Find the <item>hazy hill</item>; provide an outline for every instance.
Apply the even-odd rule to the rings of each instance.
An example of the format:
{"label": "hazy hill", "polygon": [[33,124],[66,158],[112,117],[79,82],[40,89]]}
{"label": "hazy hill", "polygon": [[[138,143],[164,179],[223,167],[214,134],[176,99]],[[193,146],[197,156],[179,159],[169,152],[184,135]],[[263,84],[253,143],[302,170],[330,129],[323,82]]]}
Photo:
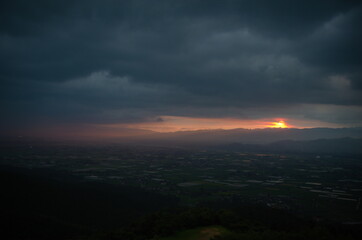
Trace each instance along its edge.
{"label": "hazy hill", "polygon": [[127,141],[149,144],[170,145],[190,146],[191,145],[209,145],[233,143],[254,144],[266,144],[284,140],[305,141],[320,139],[352,138],[362,138],[362,128],[321,128],[299,129],[265,128],[267,129],[243,129],[221,130],[184,131],[168,133],[156,133],[128,138]]}
{"label": "hazy hill", "polygon": [[[224,130],[220,129],[212,130],[184,131],[164,133],[160,133],[151,131],[136,129],[123,129],[119,135],[115,132],[107,136],[98,137],[92,136],[87,136],[63,138],[51,137],[30,137],[22,136],[4,137],[0,138],[0,147],[8,148],[13,145],[26,144],[34,144],[69,143],[76,144],[89,143],[100,144],[119,143],[129,145],[163,146],[174,147],[196,147],[225,145],[234,143],[248,145],[248,149],[252,147],[251,145],[268,144],[274,143],[275,149],[278,145],[278,148],[287,144],[287,142],[281,143],[275,143],[282,141],[309,141],[321,139],[362,138],[362,128],[312,128],[306,129],[284,128],[267,128],[263,129],[238,129]],[[293,145],[295,149],[299,143],[293,142],[288,142],[289,146]],[[314,145],[320,142],[314,142]]]}
{"label": "hazy hill", "polygon": [[327,154],[362,154],[362,138],[339,138],[337,139],[320,139],[307,141],[285,140],[267,144],[247,144],[237,143],[227,144],[211,147],[214,149],[226,150],[239,151],[261,152],[296,153],[304,153]]}

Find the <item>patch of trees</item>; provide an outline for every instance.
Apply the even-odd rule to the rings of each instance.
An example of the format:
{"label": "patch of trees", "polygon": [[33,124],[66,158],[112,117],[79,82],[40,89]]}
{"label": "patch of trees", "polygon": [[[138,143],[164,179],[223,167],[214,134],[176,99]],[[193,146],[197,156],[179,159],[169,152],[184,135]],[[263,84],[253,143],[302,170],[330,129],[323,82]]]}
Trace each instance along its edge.
{"label": "patch of trees", "polygon": [[112,239],[116,240],[125,239],[132,240],[155,239],[172,235],[180,231],[199,227],[217,225],[222,226],[229,230],[229,233],[214,238],[213,240],[274,240],[300,240],[309,239],[313,240],[330,239],[334,240],[347,239],[360,239],[361,235],[361,231],[356,230],[354,233],[350,231],[342,231],[343,228],[330,225],[324,225],[310,221],[303,220],[282,211],[268,208],[262,208],[255,206],[249,206],[244,208],[232,209],[215,209],[199,207],[197,208],[187,208],[169,209],[146,215],[116,231],[96,235],[95,239],[101,240]]}

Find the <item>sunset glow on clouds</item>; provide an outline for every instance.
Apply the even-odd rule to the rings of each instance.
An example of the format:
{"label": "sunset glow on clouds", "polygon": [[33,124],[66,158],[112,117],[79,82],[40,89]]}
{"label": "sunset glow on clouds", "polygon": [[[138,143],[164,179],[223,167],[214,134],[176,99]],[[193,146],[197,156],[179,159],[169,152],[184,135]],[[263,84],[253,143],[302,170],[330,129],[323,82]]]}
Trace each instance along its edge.
{"label": "sunset glow on clouds", "polygon": [[249,129],[282,128],[308,128],[323,127],[338,128],[342,127],[341,125],[318,121],[282,118],[243,119],[231,118],[206,118],[196,117],[174,116],[160,116],[156,119],[142,122],[128,123],[91,124],[75,125],[42,126],[35,127],[31,130],[25,131],[20,129],[15,135],[24,137],[35,136],[39,137],[50,136],[55,139],[98,139],[130,137],[134,137],[147,135],[153,132],[164,133],[183,131],[214,130]]}
{"label": "sunset glow on clouds", "polygon": [[232,129],[243,128],[247,129],[266,128],[280,128],[295,127],[290,125],[283,119],[270,119],[248,120],[228,118],[195,118],[191,117],[169,116],[160,116],[161,121],[127,124],[122,125],[128,128],[133,128],[149,130],[160,132],[190,131],[198,130],[219,129],[225,129],[223,130]]}
{"label": "sunset glow on clouds", "polygon": [[337,128],[342,126],[336,124],[332,124],[320,121],[315,121],[295,119],[277,118],[249,119],[223,118],[200,118],[176,116],[161,116],[158,121],[123,124],[111,124],[103,125],[103,127],[113,128],[117,129],[117,128],[140,129],[158,132],[194,131],[201,130],[223,129],[224,130],[236,129],[240,128],[247,129],[280,128],[303,128],[326,127]]}

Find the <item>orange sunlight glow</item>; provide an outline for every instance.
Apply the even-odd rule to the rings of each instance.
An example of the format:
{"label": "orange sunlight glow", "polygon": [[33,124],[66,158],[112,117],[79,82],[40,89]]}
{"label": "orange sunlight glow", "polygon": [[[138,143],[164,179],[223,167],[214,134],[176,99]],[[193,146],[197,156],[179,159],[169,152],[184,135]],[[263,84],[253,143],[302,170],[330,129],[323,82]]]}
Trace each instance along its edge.
{"label": "orange sunlight glow", "polygon": [[280,120],[276,122],[272,122],[271,125],[270,125],[267,127],[274,128],[290,128],[290,126],[286,124],[287,123],[283,120]]}
{"label": "orange sunlight glow", "polygon": [[266,128],[289,128],[294,126],[287,124],[285,119],[264,119],[252,120],[229,118],[197,118],[191,117],[169,116],[160,116],[161,121],[146,122],[125,124],[117,125],[120,127],[132,128],[155,131],[158,132],[165,132],[188,131],[202,130],[221,129],[227,130],[230,129],[243,128],[247,129]]}

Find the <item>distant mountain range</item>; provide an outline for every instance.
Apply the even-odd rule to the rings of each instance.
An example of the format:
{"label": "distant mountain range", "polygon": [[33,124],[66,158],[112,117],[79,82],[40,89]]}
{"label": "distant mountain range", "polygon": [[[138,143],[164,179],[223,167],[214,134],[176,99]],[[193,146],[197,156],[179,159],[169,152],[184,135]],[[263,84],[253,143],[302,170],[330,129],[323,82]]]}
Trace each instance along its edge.
{"label": "distant mountain range", "polygon": [[75,144],[88,143],[139,145],[163,147],[202,148],[225,150],[248,151],[290,152],[307,153],[339,153],[362,154],[362,128],[312,128],[306,129],[284,128],[266,128],[264,129],[252,129],[212,130],[184,131],[165,133],[160,133],[135,129],[128,129],[122,137],[118,137],[97,139],[92,138],[77,140],[63,140],[45,139],[16,138],[14,139],[4,138],[0,140],[1,146],[6,147],[15,144],[25,144],[37,142],[43,144],[48,144],[54,142],[59,142]]}
{"label": "distant mountain range", "polygon": [[237,143],[214,146],[211,149],[231,151],[254,152],[266,152],[289,153],[304,153],[327,154],[355,154],[362,155],[362,138],[339,138],[337,139],[321,139],[305,141],[285,140],[272,143],[268,144],[247,144]]}
{"label": "distant mountain range", "polygon": [[284,128],[267,128],[263,129],[243,129],[221,130],[210,130],[188,131],[184,131],[168,133],[150,133],[133,137],[128,137],[126,141],[131,141],[147,143],[162,144],[191,145],[195,144],[199,145],[209,145],[234,143],[253,144],[267,144],[275,142],[287,140],[302,141],[307,141],[319,139],[355,138],[362,138],[362,128],[312,128],[306,129]]}
{"label": "distant mountain range", "polygon": [[267,128],[265,129],[251,129],[215,130],[185,131],[168,133],[149,133],[145,135],[141,135],[131,138],[127,138],[127,143],[132,142],[137,144],[141,144],[157,146],[186,147],[205,147],[209,149],[243,151],[282,152],[332,154],[362,154],[362,128],[311,128],[307,129],[279,128]]}

